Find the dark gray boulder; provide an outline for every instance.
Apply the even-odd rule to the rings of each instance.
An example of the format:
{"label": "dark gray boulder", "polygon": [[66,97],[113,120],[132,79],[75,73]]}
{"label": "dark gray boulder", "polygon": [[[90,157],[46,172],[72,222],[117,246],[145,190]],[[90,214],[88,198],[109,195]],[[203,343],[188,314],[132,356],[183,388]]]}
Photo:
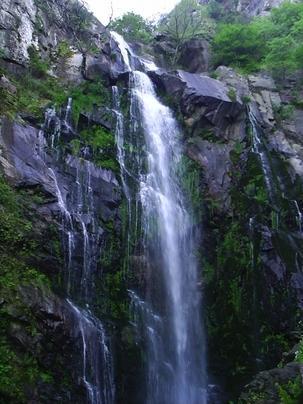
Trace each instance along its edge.
{"label": "dark gray boulder", "polygon": [[178,64],[180,64],[183,69],[191,73],[195,73],[204,72],[208,71],[210,62],[209,44],[206,40],[194,38],[183,44],[180,50],[180,55],[178,59]]}
{"label": "dark gray boulder", "polygon": [[[245,387],[245,391],[240,395],[240,402],[249,404],[257,402],[261,404],[275,404],[281,402],[281,398],[279,394],[279,386],[284,387],[290,382],[294,382],[297,378],[302,383],[301,379],[303,370],[303,364],[292,362],[281,368],[276,368],[258,373],[253,381]],[[299,399],[298,403],[303,402]],[[301,393],[301,399],[303,398]]]}
{"label": "dark gray boulder", "polygon": [[203,177],[206,184],[209,195],[215,200],[220,201],[220,205],[222,209],[228,209],[230,202],[229,190],[231,185],[231,179],[229,174],[231,167],[230,151],[232,150],[232,146],[227,144],[214,143],[198,138],[194,138],[189,141],[187,145],[187,152],[188,156],[199,164],[203,170]]}
{"label": "dark gray boulder", "polygon": [[180,104],[180,110],[191,129],[192,135],[197,128],[205,127],[213,127],[217,129],[219,136],[224,135],[230,125],[234,124],[241,115],[245,108],[240,100],[233,96],[227,86],[219,81],[204,75],[191,73],[180,70],[173,72],[167,72],[163,70],[158,70],[149,73],[151,77],[158,87],[159,91],[169,96],[173,103]]}

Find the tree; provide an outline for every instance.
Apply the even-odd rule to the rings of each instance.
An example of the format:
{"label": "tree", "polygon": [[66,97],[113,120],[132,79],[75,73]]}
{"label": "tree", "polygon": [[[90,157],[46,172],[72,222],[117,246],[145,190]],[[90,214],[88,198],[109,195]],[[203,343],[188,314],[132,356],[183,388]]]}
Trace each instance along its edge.
{"label": "tree", "polygon": [[121,17],[114,20],[110,22],[109,27],[110,29],[115,31],[122,35],[126,40],[131,41],[136,41],[144,43],[148,43],[152,39],[153,31],[153,24],[145,19],[141,16],[132,12],[128,12]]}
{"label": "tree", "polygon": [[222,64],[237,66],[249,72],[256,70],[266,53],[266,46],[261,39],[261,33],[258,29],[258,26],[251,24],[223,24],[220,28],[213,42],[213,47],[215,55],[215,62],[217,65]]}
{"label": "tree", "polygon": [[282,77],[289,72],[302,69],[303,53],[303,2],[295,3],[285,2],[279,8],[273,9],[269,17],[260,17],[253,19],[249,24],[221,24],[217,32],[213,42],[214,58],[216,64],[225,64],[239,67],[247,72],[251,72],[265,68],[271,71],[276,77]]}
{"label": "tree", "polygon": [[206,8],[198,4],[196,0],[181,0],[181,2],[174,8],[172,12],[162,18],[159,25],[160,31],[164,33],[174,42],[175,48],[175,52],[173,62],[176,62],[179,51],[182,45],[189,40],[194,38],[201,37],[208,38],[212,36],[213,26],[208,17],[207,16]]}

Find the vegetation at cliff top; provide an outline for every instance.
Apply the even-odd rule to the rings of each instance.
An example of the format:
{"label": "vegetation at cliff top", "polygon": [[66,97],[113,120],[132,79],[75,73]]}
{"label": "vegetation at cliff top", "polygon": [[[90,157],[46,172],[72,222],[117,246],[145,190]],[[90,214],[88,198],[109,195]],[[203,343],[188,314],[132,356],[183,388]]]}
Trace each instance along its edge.
{"label": "vegetation at cliff top", "polygon": [[139,41],[137,42],[147,43],[151,41],[154,30],[153,23],[145,19],[141,16],[133,12],[129,12],[120,17],[115,19],[110,23],[109,28],[114,31],[118,32],[120,34],[128,41],[132,42]]}
{"label": "vegetation at cliff top", "polygon": [[175,52],[174,63],[175,61],[180,47],[187,41],[193,38],[200,37],[210,39],[214,33],[214,23],[209,17],[206,7],[198,4],[196,0],[181,0],[171,12],[167,15],[162,17],[158,25],[158,30],[168,36],[172,40],[175,45]]}
{"label": "vegetation at cliff top", "polygon": [[283,3],[280,7],[273,9],[268,17],[259,17],[254,19],[249,23],[235,23],[221,24],[213,41],[214,59],[216,65],[222,64],[229,65],[240,68],[243,71],[248,73],[262,69],[268,69],[276,76],[284,76],[288,73],[302,69],[303,55],[303,2],[295,3],[291,3],[287,1]]}

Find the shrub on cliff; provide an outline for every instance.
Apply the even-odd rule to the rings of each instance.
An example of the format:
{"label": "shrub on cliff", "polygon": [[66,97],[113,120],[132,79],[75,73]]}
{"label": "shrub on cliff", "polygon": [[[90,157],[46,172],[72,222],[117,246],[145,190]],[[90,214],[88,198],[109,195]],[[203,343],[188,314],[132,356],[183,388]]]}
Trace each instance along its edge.
{"label": "shrub on cliff", "polygon": [[148,43],[152,38],[153,31],[153,27],[152,23],[145,19],[141,16],[132,12],[128,12],[121,17],[115,19],[110,23],[109,28],[117,32],[123,36],[126,40],[131,41],[136,41],[144,43]]}
{"label": "shrub on cliff", "polygon": [[223,64],[235,66],[247,72],[251,72],[259,70],[263,68],[268,69],[278,76],[284,75],[290,72],[302,69],[303,53],[303,2],[295,3],[285,2],[279,8],[273,9],[269,17],[256,18],[247,24],[242,23],[220,24],[218,30],[213,42],[214,57],[215,65]]}

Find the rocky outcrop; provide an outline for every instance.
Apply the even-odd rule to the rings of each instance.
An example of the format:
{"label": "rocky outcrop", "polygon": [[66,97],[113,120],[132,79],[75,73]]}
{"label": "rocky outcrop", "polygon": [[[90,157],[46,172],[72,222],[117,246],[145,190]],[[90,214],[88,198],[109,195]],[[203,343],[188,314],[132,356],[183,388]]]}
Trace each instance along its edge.
{"label": "rocky outcrop", "polygon": [[230,154],[236,142],[242,142],[245,137],[246,117],[245,110],[240,91],[237,92],[232,84],[239,84],[238,79],[233,83],[216,80],[205,75],[189,73],[181,70],[174,72],[167,72],[162,70],[149,73],[160,90],[181,113],[186,130],[188,141],[186,147],[188,156],[197,162],[203,168],[203,176],[209,196],[218,202],[221,210],[225,211],[229,208],[230,198],[229,193],[231,185],[230,171],[232,163]]}
{"label": "rocky outcrop", "polygon": [[[43,54],[50,54],[54,52],[60,41],[64,41],[69,40],[73,45],[77,45],[76,39],[81,23],[80,18],[85,19],[88,13],[81,4],[76,2],[72,3],[65,1],[49,0],[48,2],[29,0],[22,0],[17,3],[12,0],[4,0],[1,5],[0,29],[1,27],[0,44],[6,60],[23,65],[27,64],[29,58],[28,47],[33,46],[38,47]],[[93,17],[90,18],[90,27],[86,27],[86,34],[92,42],[91,46],[101,47],[102,36],[105,32],[105,28]]]}
{"label": "rocky outcrop", "polygon": [[188,72],[193,73],[208,72],[210,65],[210,57],[209,44],[206,40],[200,39],[195,38],[185,42],[181,47],[180,50],[178,61],[177,63],[182,66],[183,69]]}
{"label": "rocky outcrop", "polygon": [[[289,384],[298,382],[298,390],[296,393],[300,392],[303,372],[303,364],[292,362],[283,367],[273,369],[266,371],[260,372],[252,382],[245,387],[245,392],[242,393],[240,399],[241,403],[246,404],[257,402],[261,404],[273,404],[280,403],[282,398],[280,389],[283,389],[286,393],[292,395],[288,391],[290,388]],[[299,395],[293,398],[297,403],[301,402],[303,395],[299,393]]]}
{"label": "rocky outcrop", "polygon": [[203,173],[203,179],[207,185],[207,189],[210,197],[220,203],[220,205],[223,210],[228,210],[230,203],[230,197],[229,192],[231,184],[230,172],[232,165],[230,154],[232,148],[232,144],[223,144],[215,143],[199,138],[191,138],[187,145],[187,155],[201,166]]}
{"label": "rocky outcrop", "polygon": [[241,100],[235,99],[224,84],[212,78],[198,74],[194,74],[179,70],[175,72],[167,72],[163,70],[153,72],[149,72],[152,78],[160,90],[174,102],[178,99],[178,105],[188,127],[191,135],[196,135],[202,128],[205,130],[212,129],[216,137],[226,137],[230,131],[230,127],[236,122],[244,108]]}
{"label": "rocky outcrop", "polygon": [[[51,167],[56,168],[57,174],[60,179],[61,187],[64,191],[63,196],[66,201],[69,198],[67,194],[72,191],[73,185],[76,181],[77,171],[77,167],[85,164],[85,160],[81,160],[77,157],[67,156],[64,166],[56,161],[47,152],[48,146],[43,137],[43,133],[36,128],[28,125],[21,125],[4,119],[1,126],[0,137],[1,151],[0,158],[0,162],[6,176],[13,185],[17,187],[28,188],[37,188],[44,193],[49,203],[48,208],[58,213],[59,209],[58,204],[58,194],[57,187]],[[111,219],[120,201],[119,183],[111,171],[98,168],[94,164],[87,162],[90,166],[91,185],[94,196],[96,208],[100,216],[106,221]],[[46,210],[46,205],[42,208]]]}
{"label": "rocky outcrop", "polygon": [[[11,71],[15,70],[17,64],[19,69],[28,65],[30,58],[29,49],[34,48],[38,50],[41,58],[53,61],[50,67],[53,73],[67,81],[77,83],[83,80],[83,76],[90,80],[103,78],[107,82],[115,81],[124,70],[124,66],[120,52],[116,44],[110,37],[108,32],[102,24],[78,1],[72,2],[65,0],[50,0],[46,2],[38,0],[22,0],[17,3],[11,0],[6,0],[1,4],[0,27],[0,46],[3,53],[2,58]],[[60,57],[60,47],[69,44],[72,54],[62,61]]]}
{"label": "rocky outcrop", "polygon": [[[227,12],[232,12],[236,11],[248,17],[254,17],[260,15],[266,15],[271,9],[280,5],[284,0],[239,0],[235,2],[228,0],[216,0],[217,4],[224,7]],[[210,0],[199,0],[199,4],[206,5],[210,3]]]}

